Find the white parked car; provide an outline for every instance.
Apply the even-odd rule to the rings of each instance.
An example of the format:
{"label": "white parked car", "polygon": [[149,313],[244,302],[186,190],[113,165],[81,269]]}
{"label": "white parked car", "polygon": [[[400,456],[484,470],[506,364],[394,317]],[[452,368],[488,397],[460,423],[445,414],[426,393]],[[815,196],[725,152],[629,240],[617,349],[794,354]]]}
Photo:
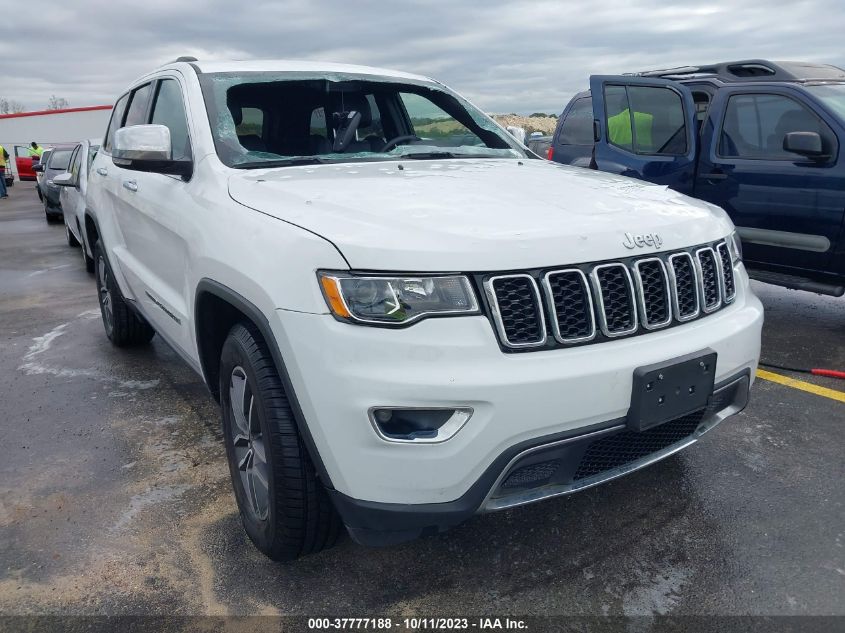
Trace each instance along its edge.
{"label": "white parked car", "polygon": [[90,167],[98,149],[100,141],[85,140],[78,144],[71,155],[69,166],[69,171],[54,178],[53,183],[61,187],[60,194],[61,208],[63,212],[67,243],[71,247],[80,246],[86,269],[89,273],[94,271],[94,265],[92,245],[86,243],[84,228],[85,220],[86,198]]}
{"label": "white parked car", "polygon": [[343,524],[360,544],[390,544],[446,529],[475,514],[571,493],[638,469],[688,446],[746,404],[760,350],[763,309],[749,287],[733,225],[721,209],[659,186],[537,159],[481,111],[435,80],[402,72],[317,62],[200,62],[188,57],[141,77],[117,100],[105,139],[92,165],[84,230],[96,260],[97,284],[106,334],[117,347],[149,342],[156,332],[197,371],[220,404],[233,487],[246,531],[260,550],[274,559],[290,559],[332,545]]}

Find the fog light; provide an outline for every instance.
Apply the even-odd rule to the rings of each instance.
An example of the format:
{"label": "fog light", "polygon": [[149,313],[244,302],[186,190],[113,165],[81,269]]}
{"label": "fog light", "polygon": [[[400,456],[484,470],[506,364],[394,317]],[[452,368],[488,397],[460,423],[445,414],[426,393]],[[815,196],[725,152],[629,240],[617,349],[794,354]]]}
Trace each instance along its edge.
{"label": "fog light", "polygon": [[370,420],[378,435],[384,440],[394,442],[437,443],[445,441],[455,435],[471,417],[473,409],[468,407],[458,408],[421,408],[399,407],[375,407],[370,410]]}

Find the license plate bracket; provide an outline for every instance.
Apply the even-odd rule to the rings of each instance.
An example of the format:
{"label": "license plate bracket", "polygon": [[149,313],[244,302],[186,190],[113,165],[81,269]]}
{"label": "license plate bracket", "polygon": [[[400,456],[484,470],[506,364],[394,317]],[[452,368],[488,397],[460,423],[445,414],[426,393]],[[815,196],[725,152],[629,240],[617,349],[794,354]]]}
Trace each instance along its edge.
{"label": "license plate bracket", "polygon": [[634,431],[644,431],[669,421],[697,411],[705,407],[713,391],[717,356],[716,352],[709,348],[705,350],[659,363],[634,369],[631,403],[627,418],[627,427]]}

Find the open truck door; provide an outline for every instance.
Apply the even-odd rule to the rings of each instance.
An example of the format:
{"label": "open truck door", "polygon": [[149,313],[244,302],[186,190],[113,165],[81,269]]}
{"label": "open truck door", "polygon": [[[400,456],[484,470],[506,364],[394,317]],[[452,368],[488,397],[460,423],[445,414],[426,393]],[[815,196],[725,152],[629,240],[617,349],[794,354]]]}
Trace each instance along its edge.
{"label": "open truck door", "polygon": [[590,76],[595,135],[594,160],[598,170],[634,177],[654,183],[666,185],[682,193],[691,194],[695,176],[698,136],[695,107],[691,91],[679,84],[667,80],[626,76]]}

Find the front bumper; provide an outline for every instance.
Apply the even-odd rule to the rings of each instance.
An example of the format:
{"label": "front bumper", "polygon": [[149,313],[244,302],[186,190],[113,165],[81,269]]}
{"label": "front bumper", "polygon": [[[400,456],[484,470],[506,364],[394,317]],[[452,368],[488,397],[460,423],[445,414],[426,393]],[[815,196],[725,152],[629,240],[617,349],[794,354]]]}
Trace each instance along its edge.
{"label": "front bumper", "polygon": [[[527,448],[618,426],[628,413],[634,369],[710,348],[717,353],[716,384],[722,386],[744,374],[750,386],[759,356],[763,311],[744,274],[737,276],[738,294],[733,304],[705,318],[641,336],[568,349],[558,349],[525,354],[502,354],[491,323],[483,316],[432,319],[398,330],[354,326],[336,321],[330,316],[278,310],[271,325],[311,437],[337,506],[350,530],[423,531],[456,523],[484,507],[496,510],[491,494],[511,459]],[[465,426],[452,438],[440,444],[396,444],[378,437],[366,414],[374,406],[403,407],[470,407],[475,411]],[[395,525],[385,517],[404,517]]]}

